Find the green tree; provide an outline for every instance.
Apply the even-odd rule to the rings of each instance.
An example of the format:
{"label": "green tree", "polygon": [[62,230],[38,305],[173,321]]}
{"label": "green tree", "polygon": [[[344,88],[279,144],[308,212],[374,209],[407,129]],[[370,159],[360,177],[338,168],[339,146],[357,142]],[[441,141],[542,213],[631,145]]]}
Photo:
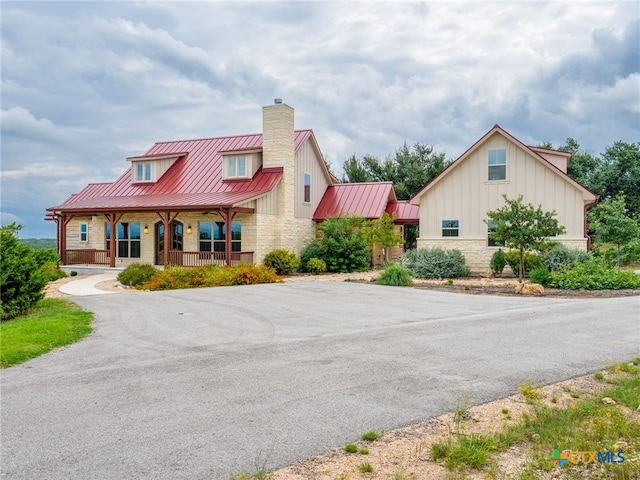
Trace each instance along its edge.
{"label": "green tree", "polygon": [[600,167],[602,162],[601,159],[584,150],[581,150],[578,142],[572,138],[568,137],[564,146],[559,147],[559,150],[571,153],[571,160],[568,166],[567,171],[568,175],[589,189],[593,190],[592,179],[593,175]]}
{"label": "green tree", "polygon": [[39,300],[43,297],[43,292],[47,279],[35,251],[30,247],[20,242],[18,238],[18,233],[22,226],[15,223],[0,227],[0,316],[3,321],[13,318],[28,311]]}
{"label": "green tree", "polygon": [[403,236],[394,230],[394,222],[396,215],[391,216],[385,211],[380,218],[373,220],[369,220],[363,230],[364,235],[367,242],[372,248],[376,245],[382,246],[385,262],[388,262],[388,249],[403,241]]}
{"label": "green tree", "polygon": [[431,145],[420,143],[415,143],[412,148],[405,142],[394,154],[381,161],[376,157],[368,155],[358,159],[354,154],[344,162],[344,175],[341,181],[352,183],[386,181],[393,181],[396,195],[399,200],[407,200],[421,189],[448,165],[444,153],[436,153]]}
{"label": "green tree", "polygon": [[622,246],[632,241],[640,238],[640,223],[629,215],[626,205],[625,195],[619,194],[613,199],[606,199],[591,209],[588,214],[588,220],[589,228],[595,232],[596,240],[603,243],[614,243],[617,248],[617,260],[618,268],[620,265],[620,251]]}
{"label": "green tree", "polygon": [[619,194],[624,194],[626,201],[626,207],[630,217],[640,217],[640,143],[628,143],[621,141],[616,141],[612,146],[608,147],[602,155],[602,163],[592,176],[590,188],[603,199],[613,199]]}
{"label": "green tree", "polygon": [[565,228],[559,224],[556,218],[557,212],[544,212],[540,204],[537,208],[530,204],[523,204],[523,195],[519,195],[517,199],[513,200],[504,195],[505,205],[498,209],[487,212],[488,219],[483,220],[488,224],[490,220],[493,228],[489,232],[490,237],[498,243],[504,243],[507,247],[517,249],[520,257],[519,276],[520,281],[524,279],[525,251],[534,249],[542,244],[546,239],[565,232]]}

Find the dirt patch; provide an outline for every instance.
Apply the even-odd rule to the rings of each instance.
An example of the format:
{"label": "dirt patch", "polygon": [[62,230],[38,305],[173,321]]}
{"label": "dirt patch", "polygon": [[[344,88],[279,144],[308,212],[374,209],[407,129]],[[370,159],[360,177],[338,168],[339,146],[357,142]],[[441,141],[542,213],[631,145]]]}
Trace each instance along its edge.
{"label": "dirt patch", "polygon": [[[356,441],[357,446],[368,450],[368,454],[348,453],[341,447],[312,458],[306,459],[288,467],[273,472],[269,478],[273,480],[334,480],[338,479],[361,480],[385,480],[397,478],[412,480],[422,479],[445,480],[456,478],[475,480],[494,478],[485,471],[470,471],[459,477],[454,475],[441,465],[432,460],[431,445],[448,439],[452,431],[467,434],[485,434],[497,432],[520,420],[524,414],[532,414],[533,408],[520,393],[500,400],[464,409],[462,421],[453,412],[412,425],[383,433],[376,442]],[[606,381],[596,380],[592,374],[543,387],[540,392],[540,401],[550,406],[567,407],[576,402],[576,397],[582,399],[594,396],[610,386]],[[526,445],[519,444],[495,456],[500,479],[515,479],[526,464],[527,458]],[[358,466],[366,462],[374,468],[372,473],[361,473]],[[549,476],[540,478],[559,478],[550,472]],[[610,374],[604,370],[605,379]],[[461,406],[452,405],[452,410]],[[458,401],[464,403],[465,398]]]}

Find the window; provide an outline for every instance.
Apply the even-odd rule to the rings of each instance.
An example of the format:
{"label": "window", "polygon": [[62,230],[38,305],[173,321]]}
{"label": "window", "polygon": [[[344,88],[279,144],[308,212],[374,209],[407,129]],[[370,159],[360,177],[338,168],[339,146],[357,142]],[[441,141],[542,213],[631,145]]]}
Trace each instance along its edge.
{"label": "window", "polygon": [[79,224],[79,241],[82,242],[88,242],[88,224],[84,222],[83,222]]}
{"label": "window", "polygon": [[311,175],[306,173],[304,175],[304,202],[308,204],[311,200]]}
{"label": "window", "polygon": [[489,150],[488,163],[488,180],[506,180],[506,150],[502,149],[503,150]]}
{"label": "window", "polygon": [[[117,241],[116,245],[117,249],[117,257],[126,258],[140,258],[141,248],[140,244],[141,234],[140,222],[123,222],[116,225],[116,233]],[[107,250],[110,250],[110,237],[111,239],[110,223],[106,223],[105,234],[106,241],[105,242]]]}
{"label": "window", "polygon": [[151,181],[151,162],[138,162],[136,165],[136,181],[141,182]]}
{"label": "window", "polygon": [[498,242],[490,237],[489,234],[496,229],[496,225],[494,221],[488,220],[488,241],[487,245],[490,246],[504,246],[504,242]]}
{"label": "window", "polygon": [[[216,222],[202,221],[199,224],[199,250],[203,252],[225,252],[226,234],[226,227],[225,222],[220,221]],[[241,221],[233,221],[231,229],[231,252],[241,252]]]}
{"label": "window", "polygon": [[246,156],[242,155],[243,156],[234,156],[228,157],[227,161],[228,169],[228,177],[247,177],[246,168]]}
{"label": "window", "polygon": [[459,220],[442,220],[442,237],[459,237]]}

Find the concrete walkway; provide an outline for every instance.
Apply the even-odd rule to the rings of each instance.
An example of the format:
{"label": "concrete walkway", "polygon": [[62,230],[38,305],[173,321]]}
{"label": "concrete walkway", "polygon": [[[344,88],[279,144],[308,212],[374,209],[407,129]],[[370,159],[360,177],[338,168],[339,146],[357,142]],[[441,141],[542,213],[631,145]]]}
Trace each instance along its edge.
{"label": "concrete walkway", "polygon": [[95,287],[98,283],[116,279],[119,272],[111,272],[95,275],[90,275],[73,281],[60,286],[59,291],[66,294],[76,296],[82,296],[97,295],[113,293],[108,291],[100,290]]}

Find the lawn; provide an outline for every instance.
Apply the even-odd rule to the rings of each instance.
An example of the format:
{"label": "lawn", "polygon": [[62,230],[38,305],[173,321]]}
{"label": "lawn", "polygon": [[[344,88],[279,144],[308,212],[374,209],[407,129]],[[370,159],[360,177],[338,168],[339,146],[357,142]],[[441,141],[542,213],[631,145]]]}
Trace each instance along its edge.
{"label": "lawn", "polygon": [[92,313],[83,311],[73,304],[65,300],[59,299],[43,299],[27,314],[12,320],[0,323],[0,368],[7,368],[24,362],[48,352],[56,348],[76,342],[92,331],[91,324],[93,317]]}

